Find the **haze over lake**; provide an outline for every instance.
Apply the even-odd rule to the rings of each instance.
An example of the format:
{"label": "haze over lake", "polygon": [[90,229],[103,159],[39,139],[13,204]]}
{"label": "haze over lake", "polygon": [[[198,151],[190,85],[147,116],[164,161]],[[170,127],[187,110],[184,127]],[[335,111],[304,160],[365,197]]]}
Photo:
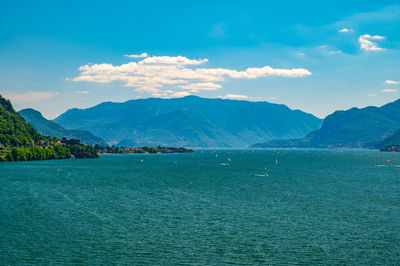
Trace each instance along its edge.
{"label": "haze over lake", "polygon": [[364,150],[243,150],[201,150],[194,154],[101,155],[99,159],[22,162],[0,164],[0,230],[1,234],[0,257],[2,264],[50,263],[127,264],[201,264],[205,265],[226,263],[245,264],[263,263],[274,264],[320,263],[325,264],[397,264],[400,256],[400,154]]}

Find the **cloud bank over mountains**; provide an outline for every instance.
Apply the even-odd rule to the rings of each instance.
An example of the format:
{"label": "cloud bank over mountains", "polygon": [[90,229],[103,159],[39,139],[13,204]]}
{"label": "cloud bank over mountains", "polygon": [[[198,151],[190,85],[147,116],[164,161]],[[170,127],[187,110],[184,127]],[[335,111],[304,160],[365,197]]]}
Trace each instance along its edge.
{"label": "cloud bank over mountains", "polygon": [[[149,56],[146,52],[139,55],[125,55],[131,58],[145,58],[135,62],[133,61],[119,66],[106,63],[100,64],[90,64],[84,65],[79,68],[80,74],[71,80],[78,82],[84,81],[89,82],[98,83],[123,82],[125,87],[133,87],[136,92],[146,92],[156,96],[179,95],[188,94],[188,91],[193,92],[198,92],[202,90],[217,90],[222,88],[221,82],[227,81],[229,79],[255,79],[263,77],[274,76],[289,78],[305,77],[312,74],[309,70],[302,68],[283,69],[273,68],[269,66],[259,67],[250,67],[244,70],[239,70],[223,68],[202,68],[197,66],[207,63],[209,59],[192,59],[182,56]],[[175,90],[183,90],[178,92]]]}
{"label": "cloud bank over mountains", "polygon": [[4,97],[12,101],[13,104],[29,103],[34,102],[38,102],[49,99],[53,97],[58,94],[58,92],[54,93],[49,92],[29,91],[28,92],[22,93],[7,93],[3,94]]}

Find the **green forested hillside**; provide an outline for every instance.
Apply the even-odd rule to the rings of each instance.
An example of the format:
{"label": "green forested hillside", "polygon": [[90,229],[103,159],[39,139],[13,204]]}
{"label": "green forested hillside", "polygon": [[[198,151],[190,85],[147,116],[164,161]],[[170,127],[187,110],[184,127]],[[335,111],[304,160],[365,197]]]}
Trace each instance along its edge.
{"label": "green forested hillside", "polygon": [[33,146],[35,142],[39,141],[41,139],[41,135],[37,133],[35,129],[25,121],[25,119],[15,112],[9,100],[5,99],[0,94],[0,146],[7,148],[8,147],[29,147]]}
{"label": "green forested hillside", "polygon": [[98,157],[98,153],[93,147],[84,145],[79,143],[79,140],[73,140],[69,141],[65,139],[61,140],[54,138],[40,135],[32,126],[25,121],[25,119],[14,110],[9,100],[5,99],[0,94],[0,161],[21,161],[53,159],[67,159],[72,157],[79,158],[94,158]]}

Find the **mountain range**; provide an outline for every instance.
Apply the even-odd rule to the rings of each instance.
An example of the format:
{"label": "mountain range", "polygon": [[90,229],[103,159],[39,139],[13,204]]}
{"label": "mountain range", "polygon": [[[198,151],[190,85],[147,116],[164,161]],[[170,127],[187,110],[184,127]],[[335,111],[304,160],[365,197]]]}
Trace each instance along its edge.
{"label": "mountain range", "polygon": [[[96,144],[104,145],[111,144],[128,147],[152,145],[199,147],[232,147],[279,148],[380,148],[391,145],[400,145],[400,99],[380,107],[352,108],[345,111],[337,111],[325,118],[320,126],[321,120],[309,114],[296,110],[292,110],[285,106],[266,102],[256,102],[202,98],[191,96],[177,99],[161,99],[153,98],[116,103],[108,102],[86,109],[71,109],[53,121],[45,119],[40,112],[32,109],[24,109],[15,114],[9,101],[1,98],[2,109],[0,113],[3,117],[0,123],[0,141],[3,145],[26,146],[38,140],[38,134],[60,138],[64,137],[79,139],[84,143],[91,145]],[[107,142],[88,131],[89,130],[104,137]],[[76,128],[67,130],[65,127]],[[260,140],[264,142],[253,144]],[[64,127],[57,123],[63,123]]]}
{"label": "mountain range", "polygon": [[91,133],[87,131],[81,130],[68,130],[53,121],[48,120],[43,117],[41,113],[33,109],[24,109],[18,112],[22,117],[24,117],[27,122],[34,127],[37,132],[42,135],[60,138],[66,137],[68,139],[79,139],[83,143],[90,145],[98,144],[103,146],[107,145],[105,141],[99,137],[95,136]]}
{"label": "mountain range", "polygon": [[321,128],[308,134],[306,137],[302,138],[282,140],[273,140],[266,142],[253,145],[251,147],[257,147],[270,148],[274,147],[323,148],[380,148],[387,143],[395,140],[400,133],[396,134],[389,139],[386,139],[394,134],[400,127],[400,100],[398,100],[380,107],[374,107],[372,106],[360,109],[358,108],[353,108],[346,111],[337,111],[325,118]]}
{"label": "mountain range", "polygon": [[159,145],[195,147],[245,147],[258,142],[279,138],[299,138],[320,127],[322,120],[310,114],[297,110],[292,110],[284,105],[265,102],[256,102],[221,99],[211,99],[194,96],[188,96],[181,98],[165,99],[153,98],[133,100],[121,103],[106,102],[87,109],[71,109],[59,116],[54,121],[68,129],[74,129],[87,130],[104,139],[107,143],[128,146]]}

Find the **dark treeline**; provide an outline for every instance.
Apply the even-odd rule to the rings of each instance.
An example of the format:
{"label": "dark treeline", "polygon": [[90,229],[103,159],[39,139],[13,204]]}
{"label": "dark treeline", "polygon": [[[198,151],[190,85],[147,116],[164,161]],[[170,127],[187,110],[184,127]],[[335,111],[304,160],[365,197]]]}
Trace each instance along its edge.
{"label": "dark treeline", "polygon": [[45,160],[63,159],[80,158],[98,158],[99,156],[97,151],[94,147],[81,144],[79,140],[65,140],[67,139],[60,140],[52,138],[53,139],[40,140],[38,145],[27,147],[0,148],[0,161],[22,161]]}
{"label": "dark treeline", "polygon": [[385,147],[384,147],[380,149],[380,151],[389,152],[400,152],[400,145],[390,145]]}

